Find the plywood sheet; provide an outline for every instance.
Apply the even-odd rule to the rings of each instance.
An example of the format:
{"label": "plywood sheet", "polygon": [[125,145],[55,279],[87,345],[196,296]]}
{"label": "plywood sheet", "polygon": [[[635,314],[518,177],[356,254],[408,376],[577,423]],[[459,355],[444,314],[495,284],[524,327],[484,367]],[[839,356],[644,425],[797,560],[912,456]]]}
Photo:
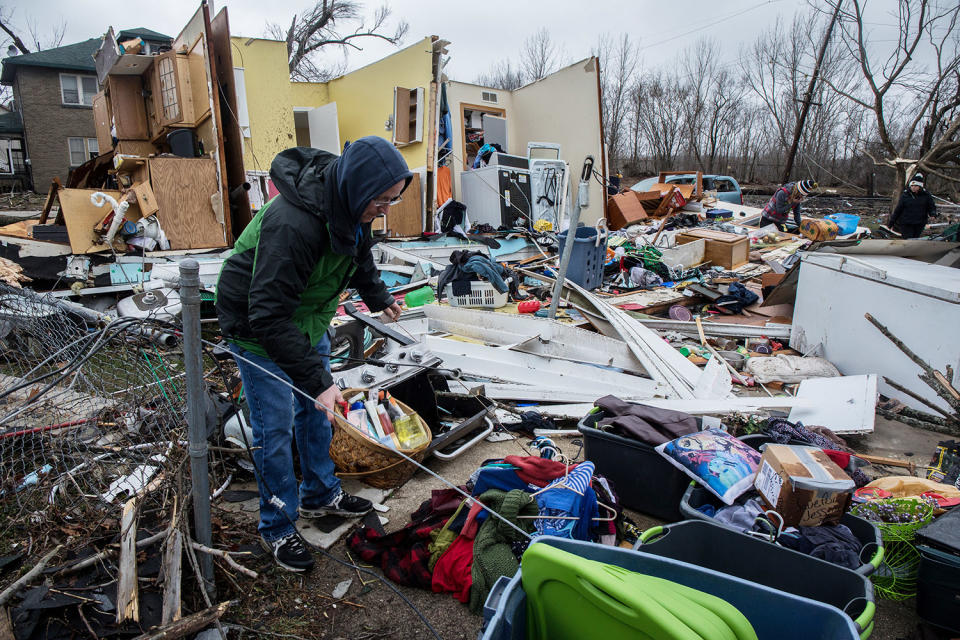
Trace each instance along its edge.
{"label": "plywood sheet", "polygon": [[101,92],[94,97],[92,104],[93,113],[96,132],[100,153],[105,153],[113,148],[109,109],[105,94]]}
{"label": "plywood sheet", "polygon": [[[93,189],[61,189],[59,193],[60,207],[68,233],[72,252],[78,254],[92,253],[109,250],[107,245],[97,242],[94,232],[95,225],[103,219],[110,211],[109,203],[101,207],[97,207],[90,201],[90,196],[98,191]],[[139,220],[140,216],[139,208],[135,205],[130,205],[125,214],[125,218],[134,221]],[[123,195],[118,191],[105,190],[101,192],[119,201]]]}
{"label": "plywood sheet", "polygon": [[422,206],[420,174],[414,173],[413,179],[402,195],[402,201],[388,210],[387,218],[388,235],[392,237],[404,237],[419,236],[422,231]]}
{"label": "plywood sheet", "polygon": [[158,152],[157,148],[153,144],[148,141],[127,140],[122,139],[118,141],[115,151],[118,154],[125,155],[140,156],[145,157]]}
{"label": "plywood sheet", "polygon": [[218,192],[215,161],[209,158],[185,158],[166,157],[149,159],[150,180],[159,208],[157,216],[173,250],[183,249],[216,248],[226,246],[223,227],[217,220],[211,205],[211,196]]}

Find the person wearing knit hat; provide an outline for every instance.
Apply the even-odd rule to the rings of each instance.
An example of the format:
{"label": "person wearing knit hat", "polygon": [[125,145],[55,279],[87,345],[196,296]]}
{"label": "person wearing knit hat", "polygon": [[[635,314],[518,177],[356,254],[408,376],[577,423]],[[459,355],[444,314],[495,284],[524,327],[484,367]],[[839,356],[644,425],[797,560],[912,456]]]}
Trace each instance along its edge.
{"label": "person wearing knit hat", "polygon": [[759,227],[763,227],[772,224],[782,231],[787,231],[786,225],[789,215],[792,211],[795,224],[798,228],[801,222],[800,207],[800,202],[817,188],[818,184],[811,180],[803,180],[792,183],[787,183],[778,189],[764,208]]}
{"label": "person wearing knit hat", "polygon": [[912,178],[902,193],[897,205],[890,217],[889,226],[906,238],[916,238],[920,236],[927,223],[929,217],[937,216],[936,206],[932,195],[925,189],[924,178],[923,174],[917,173]]}

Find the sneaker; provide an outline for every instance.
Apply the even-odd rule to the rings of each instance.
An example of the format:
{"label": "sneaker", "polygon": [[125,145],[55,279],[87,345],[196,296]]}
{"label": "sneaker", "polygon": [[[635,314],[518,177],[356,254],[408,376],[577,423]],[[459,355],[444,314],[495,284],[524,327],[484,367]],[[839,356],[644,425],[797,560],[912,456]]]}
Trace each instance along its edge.
{"label": "sneaker", "polygon": [[335,498],[326,504],[315,508],[299,507],[299,512],[302,518],[317,518],[329,515],[336,515],[348,517],[356,517],[361,516],[369,512],[373,506],[372,501],[348,494],[341,489]]}
{"label": "sneaker", "polygon": [[298,534],[294,533],[271,542],[263,541],[279,566],[289,571],[301,573],[310,570],[314,565],[314,558],[306,547]]}

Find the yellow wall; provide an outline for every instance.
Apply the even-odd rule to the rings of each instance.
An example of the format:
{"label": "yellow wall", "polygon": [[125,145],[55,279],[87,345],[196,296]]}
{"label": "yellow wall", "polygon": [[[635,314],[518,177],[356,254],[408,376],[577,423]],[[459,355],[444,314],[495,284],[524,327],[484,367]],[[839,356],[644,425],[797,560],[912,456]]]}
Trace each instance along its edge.
{"label": "yellow wall", "polygon": [[432,125],[429,101],[432,76],[432,41],[426,38],[383,59],[327,83],[309,83],[289,82],[285,44],[279,41],[238,37],[232,37],[234,67],[243,67],[250,124],[250,137],[244,140],[244,169],[267,171],[274,156],[281,151],[297,144],[294,117],[294,107],[317,107],[333,102],[337,103],[340,143],[369,135],[392,139],[392,132],[385,130],[384,124],[393,112],[393,91],[395,86],[424,89],[424,115],[423,142],[400,147],[400,151],[411,168],[423,167],[427,162],[429,133]]}
{"label": "yellow wall", "polygon": [[348,140],[355,140],[366,135],[375,135],[391,140],[393,132],[385,130],[385,123],[393,113],[394,87],[403,87],[408,89],[423,88],[425,103],[423,113],[423,142],[407,145],[399,149],[411,169],[427,165],[429,132],[432,126],[430,104],[430,84],[432,80],[432,40],[428,37],[372,64],[328,82],[329,100],[337,103],[337,110],[341,145]]}
{"label": "yellow wall", "polygon": [[291,84],[288,70],[285,43],[277,41],[239,37],[231,37],[234,68],[243,68],[250,125],[250,138],[244,138],[244,168],[248,171],[268,171],[273,158],[279,151],[296,145],[294,121],[291,99]]}

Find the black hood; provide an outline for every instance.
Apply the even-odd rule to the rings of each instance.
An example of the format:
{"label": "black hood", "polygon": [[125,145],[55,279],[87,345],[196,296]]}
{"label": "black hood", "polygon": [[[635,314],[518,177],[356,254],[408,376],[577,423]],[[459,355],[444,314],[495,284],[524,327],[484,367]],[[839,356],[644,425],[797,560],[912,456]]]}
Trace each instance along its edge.
{"label": "black hood", "polygon": [[344,255],[356,255],[362,237],[369,231],[361,228],[360,217],[370,201],[397,182],[405,180],[408,185],[412,175],[401,155],[392,144],[381,138],[371,136],[362,138],[349,145],[341,157],[310,147],[294,147],[278,154],[271,165],[271,177],[280,194],[292,204],[321,218],[327,223],[334,252]]}

